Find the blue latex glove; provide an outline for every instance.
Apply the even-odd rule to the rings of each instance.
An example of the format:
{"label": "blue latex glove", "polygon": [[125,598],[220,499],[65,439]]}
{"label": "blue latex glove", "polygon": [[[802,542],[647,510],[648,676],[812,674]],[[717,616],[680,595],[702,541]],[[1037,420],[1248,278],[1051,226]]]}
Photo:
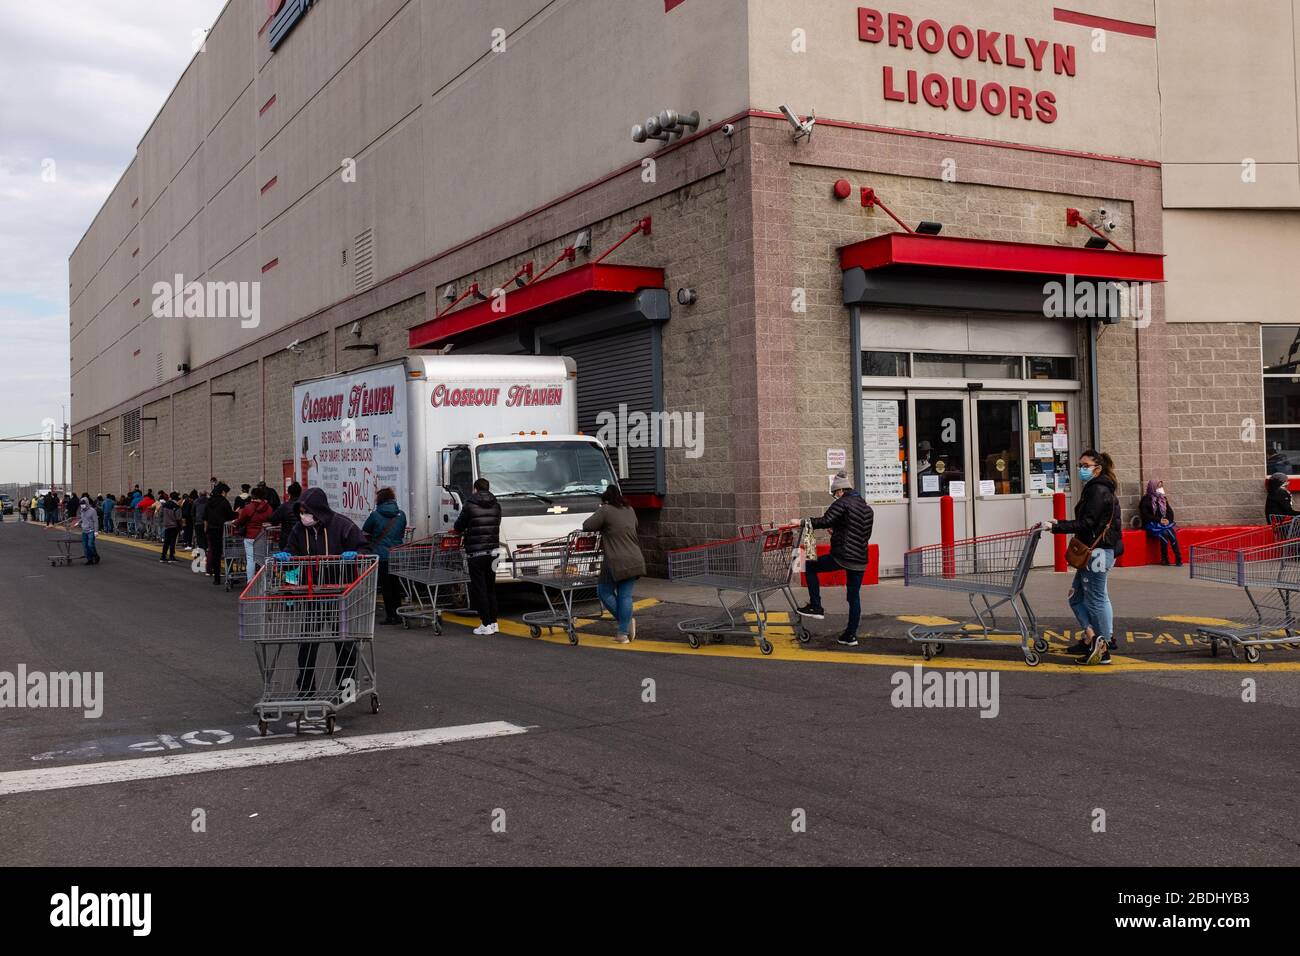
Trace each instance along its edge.
{"label": "blue latex glove", "polygon": [[276,553],[272,556],[274,560],[285,563],[289,562],[293,557],[287,552],[281,551]]}
{"label": "blue latex glove", "polygon": [[354,551],[348,551],[341,554],[341,558],[345,560],[354,560],[358,558],[358,552]]}

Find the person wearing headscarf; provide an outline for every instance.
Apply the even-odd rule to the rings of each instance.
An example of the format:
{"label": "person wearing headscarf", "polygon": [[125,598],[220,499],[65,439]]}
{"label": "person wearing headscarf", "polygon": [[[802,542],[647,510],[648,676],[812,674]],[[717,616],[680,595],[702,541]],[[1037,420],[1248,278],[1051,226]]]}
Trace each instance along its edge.
{"label": "person wearing headscarf", "polygon": [[1145,494],[1139,505],[1142,524],[1148,535],[1157,539],[1160,545],[1162,566],[1170,566],[1169,550],[1172,546],[1176,566],[1182,566],[1181,550],[1177,537],[1172,505],[1168,501],[1164,487],[1159,481],[1153,479],[1148,481]]}

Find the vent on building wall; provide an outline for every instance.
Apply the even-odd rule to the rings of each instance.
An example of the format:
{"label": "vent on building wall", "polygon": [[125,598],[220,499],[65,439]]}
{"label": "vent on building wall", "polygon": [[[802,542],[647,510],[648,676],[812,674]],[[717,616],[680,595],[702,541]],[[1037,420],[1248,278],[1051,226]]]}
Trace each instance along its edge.
{"label": "vent on building wall", "polygon": [[164,358],[163,353],[156,353],[155,372],[155,384],[162,384],[164,377]]}
{"label": "vent on building wall", "polygon": [[368,228],[355,237],[353,249],[354,271],[354,291],[360,292],[370,288],[374,282],[374,269],[373,228]]}
{"label": "vent on building wall", "polygon": [[99,426],[95,424],[87,433],[88,449],[88,454],[94,454],[99,452],[99,441],[100,435],[99,430]]}
{"label": "vent on building wall", "polygon": [[140,440],[140,410],[137,409],[122,415],[123,443],[129,443]]}

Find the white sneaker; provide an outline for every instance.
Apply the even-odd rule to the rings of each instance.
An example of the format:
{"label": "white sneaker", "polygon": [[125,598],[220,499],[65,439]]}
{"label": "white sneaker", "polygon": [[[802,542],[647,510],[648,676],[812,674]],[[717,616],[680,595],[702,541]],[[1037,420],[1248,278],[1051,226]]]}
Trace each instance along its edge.
{"label": "white sneaker", "polygon": [[499,633],[499,624],[495,622],[489,625],[487,633],[491,634],[495,634]]}
{"label": "white sneaker", "polygon": [[481,625],[472,630],[475,635],[483,636],[493,633],[489,625]]}

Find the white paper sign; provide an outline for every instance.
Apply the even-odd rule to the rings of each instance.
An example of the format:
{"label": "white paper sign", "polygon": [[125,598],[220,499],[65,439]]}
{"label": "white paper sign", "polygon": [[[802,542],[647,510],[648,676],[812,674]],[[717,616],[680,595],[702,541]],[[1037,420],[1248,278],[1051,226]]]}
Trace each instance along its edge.
{"label": "white paper sign", "polygon": [[988,496],[992,496],[996,494],[996,482],[993,480],[980,480],[979,485],[979,494],[981,497]]}
{"label": "white paper sign", "polygon": [[1034,457],[1038,459],[1051,459],[1053,456],[1053,442],[1035,441],[1034,446],[1035,450]]}
{"label": "white paper sign", "polygon": [[921,476],[921,481],[922,485],[921,489],[923,493],[934,493],[940,491],[940,478],[938,475],[928,474]]}
{"label": "white paper sign", "polygon": [[1053,436],[1053,449],[1056,451],[1068,451],[1069,447],[1067,434],[1057,431]]}
{"label": "white paper sign", "polygon": [[897,401],[864,399],[862,403],[863,417],[862,431],[864,486],[861,493],[869,501],[895,501],[904,499],[903,464],[899,457],[899,418]]}
{"label": "white paper sign", "polygon": [[950,481],[948,488],[949,496],[955,499],[964,499],[966,495],[965,481]]}
{"label": "white paper sign", "polygon": [[1047,490],[1047,476],[1044,474],[1030,474],[1030,487],[1031,491],[1036,491],[1041,492]]}
{"label": "white paper sign", "polygon": [[826,466],[828,470],[841,470],[845,468],[847,460],[847,453],[845,449],[827,449],[826,456]]}

